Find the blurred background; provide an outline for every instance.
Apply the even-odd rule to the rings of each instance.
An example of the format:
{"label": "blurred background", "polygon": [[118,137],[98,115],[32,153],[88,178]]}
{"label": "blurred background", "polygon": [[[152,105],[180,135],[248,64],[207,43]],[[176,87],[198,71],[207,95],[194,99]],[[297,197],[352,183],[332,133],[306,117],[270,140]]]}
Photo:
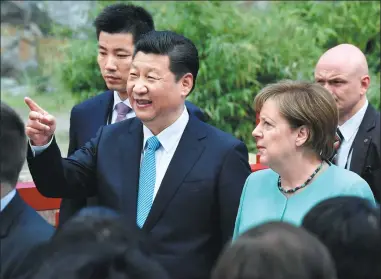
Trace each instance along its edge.
{"label": "blurred background", "polygon": [[[329,48],[341,43],[353,43],[367,55],[372,83],[368,95],[369,101],[380,110],[380,1],[289,1],[285,2],[257,1],[132,1],[136,5],[141,5],[153,14],[157,30],[169,29],[183,34],[193,40],[199,50],[201,65],[196,88],[188,98],[205,111],[211,124],[235,135],[246,143],[251,153],[255,153],[255,145],[251,135],[255,122],[255,113],[252,108],[252,102],[255,95],[265,84],[287,78],[312,80],[314,67],[320,55]],[[96,34],[92,22],[99,11],[105,6],[119,1],[1,1],[1,99],[14,107],[26,121],[28,110],[23,101],[23,96],[30,96],[58,119],[57,141],[64,156],[67,152],[70,109],[74,104],[104,91],[105,86],[96,62],[97,48]],[[27,167],[20,180],[29,180]]]}

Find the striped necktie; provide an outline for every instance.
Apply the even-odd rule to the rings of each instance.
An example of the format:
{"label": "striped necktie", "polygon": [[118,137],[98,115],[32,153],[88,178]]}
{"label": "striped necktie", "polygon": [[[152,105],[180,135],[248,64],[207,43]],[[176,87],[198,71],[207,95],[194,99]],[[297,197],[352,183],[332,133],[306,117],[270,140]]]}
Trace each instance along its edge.
{"label": "striped necktie", "polygon": [[155,152],[161,145],[157,137],[153,136],[146,141],[145,151],[141,165],[140,171],[139,184],[138,196],[137,209],[137,225],[141,228],[143,226],[151,208],[153,202],[153,198],[154,190],[156,179],[156,171]]}

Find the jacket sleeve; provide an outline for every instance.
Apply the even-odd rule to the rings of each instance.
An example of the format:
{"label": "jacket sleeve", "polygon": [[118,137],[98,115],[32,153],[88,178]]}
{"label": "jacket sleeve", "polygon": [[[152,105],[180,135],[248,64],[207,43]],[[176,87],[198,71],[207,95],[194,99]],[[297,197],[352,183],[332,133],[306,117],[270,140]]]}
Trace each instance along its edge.
{"label": "jacket sleeve", "polygon": [[27,160],[30,171],[36,186],[40,193],[46,197],[67,198],[77,198],[94,196],[96,192],[95,181],[96,177],[95,173],[97,157],[97,151],[99,142],[102,136],[103,127],[101,127],[95,138],[91,139],[85,146],[78,150],[72,155],[66,159],[62,159],[60,151],[55,139],[50,146],[39,155],[34,157],[29,146]]}

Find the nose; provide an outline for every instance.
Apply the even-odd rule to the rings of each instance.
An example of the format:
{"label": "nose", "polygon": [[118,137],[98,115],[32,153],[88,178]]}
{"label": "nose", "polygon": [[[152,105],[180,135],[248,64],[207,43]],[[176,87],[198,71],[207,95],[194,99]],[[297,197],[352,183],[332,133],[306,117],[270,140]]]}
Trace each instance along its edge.
{"label": "nose", "polygon": [[112,55],[108,56],[106,61],[105,68],[108,71],[116,71],[117,67],[116,66],[115,60]]}
{"label": "nose", "polygon": [[140,79],[138,80],[133,82],[132,87],[132,89],[133,93],[140,94],[148,93],[147,92],[148,90],[144,83],[144,81],[143,83]]}
{"label": "nose", "polygon": [[260,128],[260,124],[257,124],[252,133],[252,136],[256,139],[262,136],[261,130]]}

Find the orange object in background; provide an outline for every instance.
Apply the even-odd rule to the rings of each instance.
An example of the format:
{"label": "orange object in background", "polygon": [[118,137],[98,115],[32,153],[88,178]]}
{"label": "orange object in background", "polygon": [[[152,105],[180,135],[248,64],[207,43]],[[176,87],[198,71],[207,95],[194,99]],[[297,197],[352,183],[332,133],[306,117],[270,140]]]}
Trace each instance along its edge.
{"label": "orange object in background", "polygon": [[[60,198],[49,198],[45,197],[39,193],[35,186],[34,182],[19,182],[16,187],[17,190],[22,199],[30,206],[37,211],[55,210],[59,210],[60,206],[61,200]],[[55,222],[54,226],[58,226],[59,215],[58,211],[55,215]]]}

